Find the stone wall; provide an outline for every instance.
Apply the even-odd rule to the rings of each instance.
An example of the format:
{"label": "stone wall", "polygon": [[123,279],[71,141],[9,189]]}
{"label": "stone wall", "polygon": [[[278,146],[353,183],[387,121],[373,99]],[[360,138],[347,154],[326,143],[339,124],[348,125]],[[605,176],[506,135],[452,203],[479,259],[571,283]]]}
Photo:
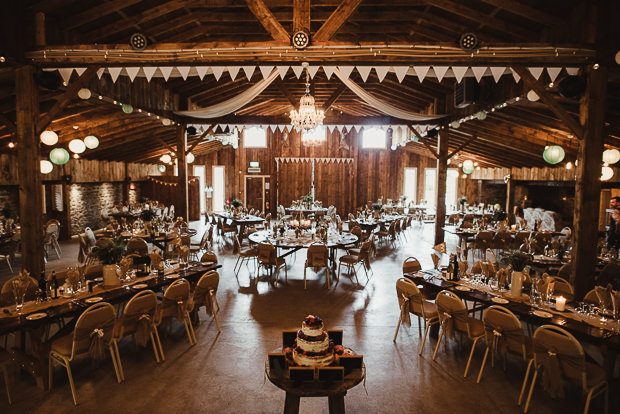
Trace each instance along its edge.
{"label": "stone wall", "polygon": [[108,211],[116,204],[121,204],[123,200],[123,184],[118,181],[113,183],[97,183],[71,184],[69,197],[70,203],[71,231],[72,235],[80,233],[84,231],[85,227],[96,229],[101,227],[105,224],[102,218],[102,210]]}
{"label": "stone wall", "polygon": [[19,207],[19,203],[18,186],[0,186],[0,216],[4,215],[3,211],[6,207],[16,215],[18,214]]}

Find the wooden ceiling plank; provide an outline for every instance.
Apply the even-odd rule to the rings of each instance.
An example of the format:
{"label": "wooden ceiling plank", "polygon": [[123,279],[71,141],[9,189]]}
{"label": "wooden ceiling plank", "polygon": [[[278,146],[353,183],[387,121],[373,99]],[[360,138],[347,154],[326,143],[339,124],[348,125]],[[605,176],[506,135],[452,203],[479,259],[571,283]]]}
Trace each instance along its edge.
{"label": "wooden ceiling plank", "polygon": [[97,20],[102,17],[118,11],[122,9],[141,2],[143,0],[112,0],[107,2],[103,2],[97,6],[91,7],[80,13],[70,15],[69,17],[65,18],[59,26],[65,31],[74,29]]}
{"label": "wooden ceiling plank", "polygon": [[363,0],[343,0],[336,9],[313,36],[313,41],[329,41],[340,28],[349,18],[355,11],[362,1]]}
{"label": "wooden ceiling plank", "polygon": [[328,98],[324,103],[322,106],[323,111],[326,113],[332,106],[336,101],[348,88],[343,84],[341,84]]}
{"label": "wooden ceiling plank", "polygon": [[513,65],[512,67],[528,86],[535,91],[542,100],[549,108],[572,132],[576,136],[581,140],[583,137],[583,129],[579,122],[568,113],[551,93],[547,91],[543,84],[539,81],[535,79],[528,69],[520,65]]}
{"label": "wooden ceiling plank", "polygon": [[277,20],[265,4],[263,0],[245,0],[248,7],[265,29],[272,37],[274,40],[285,41],[290,41],[290,35]]}
{"label": "wooden ceiling plank", "polygon": [[457,154],[464,149],[471,143],[478,138],[477,137],[476,135],[472,135],[469,139],[460,145],[448,155],[448,159],[452,158],[453,156]]}
{"label": "wooden ceiling plank", "polygon": [[310,0],[294,0],[293,19],[293,31],[303,30],[310,31],[311,27]]}
{"label": "wooden ceiling plank", "polygon": [[513,0],[481,0],[484,2],[505,10],[511,13],[525,18],[545,26],[559,26],[567,23],[565,20],[558,17],[554,14],[548,13],[542,10],[531,7],[519,1]]}

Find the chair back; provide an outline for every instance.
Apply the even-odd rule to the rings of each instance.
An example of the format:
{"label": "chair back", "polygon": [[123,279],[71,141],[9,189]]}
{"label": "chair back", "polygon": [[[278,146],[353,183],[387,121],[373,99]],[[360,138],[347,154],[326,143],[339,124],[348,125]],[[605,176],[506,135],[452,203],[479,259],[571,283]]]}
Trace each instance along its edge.
{"label": "chair back", "polygon": [[489,245],[493,238],[494,237],[492,232],[488,231],[481,231],[476,234],[475,238],[475,242],[482,245]]}
{"label": "chair back", "polygon": [[485,257],[487,261],[493,264],[496,264],[497,262],[497,258],[495,254],[492,249],[487,249],[485,253]]}
{"label": "chair back", "polygon": [[89,228],[91,227],[86,227],[85,230],[85,235],[87,243],[89,247],[95,246],[97,241],[94,232]]}
{"label": "chair back", "polygon": [[103,302],[92,305],[81,314],[76,323],[74,331],[72,349],[71,359],[78,355],[88,353],[93,359],[103,359],[105,356],[105,348],[110,342],[112,338],[115,321],[115,312],[114,308],[111,304]]}
{"label": "chair back", "polygon": [[550,284],[553,284],[553,294],[557,296],[561,295],[565,297],[569,300],[572,300],[574,296],[574,290],[572,285],[568,281],[561,277],[555,276],[549,276],[546,281],[543,285],[543,292],[547,292],[548,289],[550,289]]}
{"label": "chair back", "polygon": [[167,218],[168,214],[169,209],[167,205],[166,207],[164,207],[162,214],[165,218],[166,216]]}
{"label": "chair back", "polygon": [[478,261],[473,264],[471,271],[474,274],[482,274],[488,277],[496,277],[496,269],[493,263],[485,260],[486,261]]}
{"label": "chair back", "polygon": [[436,303],[440,321],[449,338],[453,338],[455,330],[456,331],[469,334],[469,325],[468,321],[467,308],[460,298],[453,293],[445,290],[438,293],[436,299]]}
{"label": "chair back", "polygon": [[495,351],[504,354],[508,351],[522,353],[523,359],[527,360],[526,340],[521,323],[517,317],[509,310],[501,306],[493,305],[486,309],[483,315],[483,322],[485,329],[485,334],[487,345]]}
{"label": "chair back", "polygon": [[360,226],[359,225],[355,225],[350,229],[350,233],[358,237],[358,244],[362,239],[362,231]]}
{"label": "chair back", "polygon": [[213,311],[212,301],[218,289],[220,277],[218,272],[214,271],[211,271],[204,274],[199,280],[194,291],[192,302],[195,310],[202,306],[205,306],[208,315],[211,315]]}
{"label": "chair back", "polygon": [[218,263],[218,259],[216,254],[212,251],[206,251],[202,256],[200,260],[200,262],[204,263],[207,262],[212,262],[216,264]]}
{"label": "chair back", "polygon": [[[19,280],[19,276],[13,276],[3,284],[2,288],[0,291],[0,306],[5,306],[12,305],[16,304],[14,292],[14,282]],[[37,281],[33,278],[29,276],[25,285],[20,288],[25,288],[25,293],[24,295],[25,301],[33,300],[36,299],[38,287]]]}
{"label": "chair back", "polygon": [[328,266],[328,259],[329,255],[327,246],[322,243],[312,243],[308,248],[306,266],[311,267],[324,267]]}
{"label": "chair back", "polygon": [[190,294],[190,283],[185,279],[181,278],[174,281],[165,291],[160,307],[158,320],[161,321],[161,319],[172,316],[176,316],[181,321],[183,321],[187,310]]}
{"label": "chair back", "polygon": [[157,296],[153,291],[149,290],[140,291],[130,299],[125,306],[122,317],[118,320],[115,337],[122,338],[130,334],[136,333],[139,344],[145,344],[153,324],[157,306]]}
{"label": "chair back", "polygon": [[414,257],[408,257],[404,262],[402,266],[402,268],[403,274],[408,273],[412,273],[420,271],[422,268],[420,262]]}
{"label": "chair back", "polygon": [[136,254],[140,256],[144,256],[148,255],[148,245],[144,239],[137,237],[133,237],[127,242],[126,250],[128,254]]}
{"label": "chair back", "polygon": [[276,248],[270,243],[266,242],[262,242],[257,245],[257,258],[258,262],[264,265],[276,265]]}
{"label": "chair back", "polygon": [[175,209],[174,205],[171,205],[169,209],[169,217],[173,219],[174,219],[175,215]]}
{"label": "chair back", "polygon": [[512,240],[511,235],[508,231],[498,231],[495,235],[493,239],[494,242],[499,246],[508,246]]}
{"label": "chair back", "polygon": [[425,298],[414,283],[410,280],[406,278],[398,278],[396,285],[396,291],[399,303],[399,307],[407,306],[408,313],[409,312],[422,317],[426,317],[424,309],[424,304]]}
{"label": "chair back", "polygon": [[584,297],[584,301],[587,302],[602,306],[609,310],[613,310],[614,300],[614,295],[611,284],[609,284],[605,287],[601,286],[595,286],[595,288],[589,291]]}

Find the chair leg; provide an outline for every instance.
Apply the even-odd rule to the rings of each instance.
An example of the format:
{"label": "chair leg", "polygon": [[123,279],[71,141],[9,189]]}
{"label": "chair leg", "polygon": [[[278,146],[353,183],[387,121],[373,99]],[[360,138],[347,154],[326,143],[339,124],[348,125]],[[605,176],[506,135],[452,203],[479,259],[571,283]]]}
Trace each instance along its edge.
{"label": "chair leg", "polygon": [[523,412],[527,413],[531,399],[533,391],[537,377],[538,373],[538,369],[535,369],[532,381],[526,402]]}
{"label": "chair leg", "polygon": [[471,362],[475,348],[475,347],[477,343],[480,338],[476,338],[473,342],[468,360],[464,374],[464,377],[467,377],[467,375]]}
{"label": "chair leg", "polygon": [[53,360],[51,356],[48,356],[49,360],[48,371],[48,379],[49,389],[51,392],[52,387],[53,369]]}
{"label": "chair leg", "polygon": [[477,383],[479,383],[481,379],[483,371],[484,371],[486,361],[488,356],[489,351],[489,347],[488,344],[483,358],[482,364],[480,369],[479,374],[477,378]]}
{"label": "chair leg", "polygon": [[188,311],[186,311],[186,318],[189,329],[190,334],[191,332],[191,337],[193,341],[193,345],[195,345],[197,344],[197,340],[195,334],[192,323],[191,322],[191,317]]}
{"label": "chair leg", "polygon": [[157,328],[154,324],[154,334],[155,338],[156,338],[160,356],[161,357],[161,361],[165,361],[165,357],[158,332]]}
{"label": "chair leg", "polygon": [[114,341],[110,344],[109,349],[117,378],[117,382],[120,383],[124,381],[124,374],[122,370],[122,366],[120,364],[120,359],[118,355],[118,350],[116,346],[116,342]]}
{"label": "chair leg", "polygon": [[395,332],[393,339],[393,343],[394,342],[396,341],[399,330],[400,327],[402,322],[403,317],[404,303],[402,307],[401,305],[401,311]]}
{"label": "chair leg", "polygon": [[304,267],[304,291],[306,288],[306,279],[307,267]]}
{"label": "chair leg", "polygon": [[326,274],[328,289],[330,289],[330,281],[331,275],[330,277],[329,263],[327,267],[326,265]]}
{"label": "chair leg", "polygon": [[73,379],[70,367],[70,362],[65,360],[65,366],[67,373],[73,398],[74,403],[77,407],[78,403],[75,388]]}
{"label": "chair leg", "polygon": [[153,332],[151,332],[150,335],[151,342],[156,360],[157,364],[161,362],[158,351],[157,346]]}
{"label": "chair leg", "polygon": [[522,386],[518,401],[518,405],[521,406],[523,396],[527,385],[527,381],[529,378],[530,371],[533,363],[534,363],[534,359],[531,359],[528,364]]}
{"label": "chair leg", "polygon": [[422,335],[421,326],[421,320],[419,314],[417,317],[418,321],[418,325],[419,335],[420,336]]}
{"label": "chair leg", "polygon": [[425,320],[425,329],[424,334],[421,345],[419,351],[419,355],[421,355],[423,350],[430,326],[431,326],[430,321]]}
{"label": "chair leg", "polygon": [[437,344],[436,344],[432,359],[434,361],[436,357],[437,353],[441,343],[441,341],[444,336],[444,331],[442,328],[439,336]]}
{"label": "chair leg", "polygon": [[11,395],[10,392],[10,388],[8,372],[6,366],[4,366],[2,367],[3,373],[8,401],[9,405],[12,405]]}

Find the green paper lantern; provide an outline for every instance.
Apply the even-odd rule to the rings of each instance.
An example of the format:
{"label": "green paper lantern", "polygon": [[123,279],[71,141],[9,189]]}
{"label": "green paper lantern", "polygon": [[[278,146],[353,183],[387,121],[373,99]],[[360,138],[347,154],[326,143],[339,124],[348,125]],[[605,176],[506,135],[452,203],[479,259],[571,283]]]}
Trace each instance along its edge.
{"label": "green paper lantern", "polygon": [[475,168],[473,161],[469,160],[465,160],[463,163],[462,168],[463,173],[468,174],[474,173],[473,172]]}
{"label": "green paper lantern", "polygon": [[125,113],[130,114],[132,113],[134,109],[132,105],[128,104],[122,104],[122,111]]}
{"label": "green paper lantern", "polygon": [[55,148],[49,153],[49,158],[51,162],[57,165],[62,165],[66,164],[69,160],[70,159],[70,155],[68,151],[66,149],[62,148]]}
{"label": "green paper lantern", "polygon": [[547,163],[552,164],[557,164],[561,162],[565,157],[565,151],[561,146],[557,145],[552,145],[546,147],[543,153],[543,158]]}

